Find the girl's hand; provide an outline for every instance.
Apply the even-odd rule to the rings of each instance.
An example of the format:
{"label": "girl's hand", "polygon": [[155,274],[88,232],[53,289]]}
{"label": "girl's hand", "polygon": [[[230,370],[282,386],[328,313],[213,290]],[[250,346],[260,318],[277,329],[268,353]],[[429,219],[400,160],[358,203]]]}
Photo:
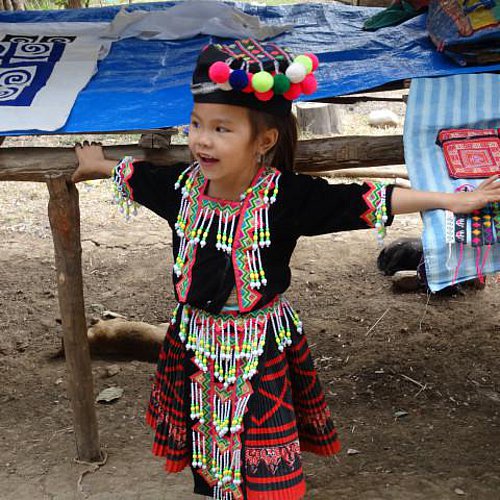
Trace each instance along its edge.
{"label": "girl's hand", "polygon": [[106,160],[101,143],[94,142],[90,143],[84,140],[83,145],[79,143],[75,145],[75,151],[78,161],[78,166],[72,176],[73,183],[82,181],[109,177],[112,169],[117,162],[113,160]]}
{"label": "girl's hand", "polygon": [[466,214],[482,208],[492,202],[500,202],[500,175],[495,175],[483,181],[473,192],[459,192],[452,195],[447,208],[455,213]]}

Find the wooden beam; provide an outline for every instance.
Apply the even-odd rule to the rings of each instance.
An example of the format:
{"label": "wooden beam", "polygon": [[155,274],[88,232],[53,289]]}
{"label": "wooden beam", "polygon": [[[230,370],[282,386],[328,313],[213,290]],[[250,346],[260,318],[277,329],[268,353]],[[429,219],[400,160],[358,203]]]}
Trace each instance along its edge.
{"label": "wooden beam", "polygon": [[335,178],[341,178],[345,177],[354,178],[366,177],[371,178],[389,178],[396,179],[400,178],[405,179],[409,179],[407,171],[404,166],[385,166],[383,167],[374,167],[345,169],[327,172],[321,172],[320,175]]}
{"label": "wooden beam", "polygon": [[[387,136],[349,136],[322,138],[300,141],[298,145],[296,160],[296,171],[301,172],[317,172],[349,168],[404,164],[404,157],[402,136],[396,135]],[[0,148],[0,181],[32,181],[45,182],[47,175],[63,174],[70,176],[76,167],[76,157],[72,148],[35,148]],[[190,162],[190,155],[187,145],[173,145],[166,149],[141,149],[135,146],[115,146],[105,147],[105,153],[108,158],[118,160],[125,156],[130,156],[147,159],[153,163],[166,165],[178,162]]]}
{"label": "wooden beam", "polygon": [[296,170],[300,172],[317,172],[350,168],[404,164],[404,156],[402,136],[396,135],[387,136],[347,136],[315,139],[299,142],[296,158]]}
{"label": "wooden beam", "polygon": [[78,459],[87,462],[102,460],[101,454],[95,408],[93,383],[84,307],[81,261],[80,219],[77,187],[65,175],[55,175],[46,178],[50,197],[48,207],[48,213],[54,242],[59,304],[61,313],[66,363],[68,372],[69,391],[73,412],[74,432]]}
{"label": "wooden beam", "polygon": [[[341,96],[335,96],[331,98],[336,98],[349,96],[353,96],[361,94],[369,94],[381,92],[389,92],[409,89],[411,84],[411,79],[405,79],[389,82],[372,88],[366,89],[361,92],[358,91],[345,94]],[[317,101],[328,102],[329,98],[318,98]],[[374,96],[370,96],[371,98],[376,97]]]}
{"label": "wooden beam", "polygon": [[381,97],[377,96],[357,95],[350,96],[341,96],[326,98],[322,98],[313,102],[322,102],[338,104],[353,104],[361,102],[406,102],[405,95],[400,96],[396,97]]}

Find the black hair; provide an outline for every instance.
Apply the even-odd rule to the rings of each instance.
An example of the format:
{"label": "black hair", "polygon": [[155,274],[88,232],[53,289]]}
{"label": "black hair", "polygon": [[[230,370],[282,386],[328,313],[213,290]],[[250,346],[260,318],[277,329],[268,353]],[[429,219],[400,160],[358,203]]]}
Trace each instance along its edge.
{"label": "black hair", "polygon": [[278,133],[278,139],[276,144],[266,155],[266,159],[267,163],[281,171],[293,171],[298,138],[297,122],[293,112],[286,117],[282,117],[274,115],[261,111],[252,110],[248,109],[248,114],[252,131],[252,138],[256,139],[260,131],[264,129],[277,129]]}

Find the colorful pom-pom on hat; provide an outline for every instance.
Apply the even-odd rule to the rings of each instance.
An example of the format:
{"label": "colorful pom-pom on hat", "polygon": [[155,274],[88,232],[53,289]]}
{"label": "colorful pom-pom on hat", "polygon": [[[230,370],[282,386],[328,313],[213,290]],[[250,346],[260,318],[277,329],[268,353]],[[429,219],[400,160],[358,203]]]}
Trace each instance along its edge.
{"label": "colorful pom-pom on hat", "polygon": [[267,112],[273,114],[285,116],[291,112],[291,102],[302,94],[310,95],[318,88],[314,72],[318,66],[318,58],[310,53],[295,55],[288,49],[269,42],[258,42],[252,39],[234,41],[231,45],[214,44],[206,46],[199,56],[193,76],[191,88],[195,102],[206,102],[237,105]]}

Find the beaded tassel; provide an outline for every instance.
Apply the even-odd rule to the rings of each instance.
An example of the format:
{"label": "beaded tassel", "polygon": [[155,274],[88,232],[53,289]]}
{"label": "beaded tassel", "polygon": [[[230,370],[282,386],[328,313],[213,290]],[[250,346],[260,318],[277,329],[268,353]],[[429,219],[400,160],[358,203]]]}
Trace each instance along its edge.
{"label": "beaded tassel", "polygon": [[281,350],[291,343],[291,322],[300,334],[302,330],[302,323],[287,301],[283,299],[266,314],[261,314],[254,318],[250,317],[240,321],[234,320],[225,321],[215,320],[210,316],[198,310],[193,311],[187,306],[183,307],[179,329],[179,337],[185,344],[187,349],[195,352],[194,361],[203,372],[207,372],[209,363],[213,361],[215,377],[226,388],[236,382],[236,366],[239,361],[243,376],[250,379],[255,370],[258,359],[263,352],[267,330],[271,326],[278,346]]}
{"label": "beaded tassel", "polygon": [[472,219],[471,228],[471,245],[474,247],[479,247],[483,245],[483,235],[481,219],[481,213],[478,209],[472,212],[471,221]]}
{"label": "beaded tassel", "polygon": [[112,172],[113,190],[114,194],[113,198],[113,202],[119,206],[119,210],[124,216],[126,220],[129,220],[131,215],[137,215],[138,204],[131,199],[131,193],[128,184],[126,180],[133,171],[133,158],[129,156],[125,156],[113,169]]}
{"label": "beaded tassel", "polygon": [[237,215],[231,216],[227,213],[220,211],[218,213],[218,226],[216,238],[216,249],[221,250],[225,252],[230,254],[232,251],[232,247],[234,239],[234,232]]}
{"label": "beaded tassel", "polygon": [[496,233],[497,243],[500,243],[500,203],[496,202],[494,203],[493,204],[493,217],[495,229]]}
{"label": "beaded tassel", "polygon": [[267,284],[267,280],[264,268],[262,264],[262,261],[260,249],[257,245],[257,247],[247,251],[247,259],[248,267],[250,271],[249,275],[250,277],[250,287],[259,289]]}
{"label": "beaded tassel", "polygon": [[[233,494],[241,484],[241,445],[239,434],[242,429],[244,417],[251,394],[242,389],[247,380],[251,379],[257,371],[260,356],[263,354],[268,331],[273,335],[280,351],[291,344],[292,324],[300,334],[303,324],[286,299],[280,298],[275,304],[255,315],[243,318],[231,317],[226,320],[186,305],[182,306],[179,323],[179,337],[188,350],[194,351],[193,360],[204,375],[193,376],[190,385],[190,418],[195,421],[192,432],[193,446],[192,464],[194,468],[206,469],[209,463],[212,477],[217,481],[214,490],[214,498],[234,498]],[[207,382],[213,376],[214,391],[209,394]],[[215,430],[212,435],[210,429]]]}
{"label": "beaded tassel", "polygon": [[386,229],[385,225],[388,219],[387,211],[386,198],[386,187],[384,186],[380,192],[380,200],[377,206],[375,218],[375,227],[377,231],[377,239],[379,244],[382,244],[384,238],[386,234]]}
{"label": "beaded tassel", "polygon": [[493,230],[494,224],[493,218],[493,214],[491,205],[487,205],[482,212],[482,223],[484,234],[484,245],[490,246],[495,243],[495,239]]}
{"label": "beaded tassel", "polygon": [[[182,195],[180,207],[175,225],[175,231],[180,239],[179,248],[174,264],[173,269],[176,276],[180,277],[195,245],[205,246],[212,225],[217,224],[215,243],[216,249],[228,254],[232,252],[242,208],[247,198],[256,194],[261,197],[263,204],[256,206],[252,212],[252,220],[249,228],[245,229],[252,239],[251,249],[247,250],[246,257],[246,269],[248,273],[250,287],[259,289],[268,284],[262,260],[261,249],[271,246],[271,236],[269,220],[269,207],[276,201],[279,191],[280,172],[275,172],[262,178],[254,185],[246,190],[240,197],[240,206],[223,207],[215,206],[198,200],[199,192],[198,181],[199,165],[195,162],[181,173],[175,185],[175,189],[181,189]],[[238,237],[242,237],[241,232]]]}
{"label": "beaded tassel", "polygon": [[[269,181],[264,191],[264,195],[263,199],[266,204],[273,204],[276,200],[278,194],[279,186],[278,188],[279,178],[280,178],[279,174],[275,174]],[[269,197],[269,193],[272,195]]]}

